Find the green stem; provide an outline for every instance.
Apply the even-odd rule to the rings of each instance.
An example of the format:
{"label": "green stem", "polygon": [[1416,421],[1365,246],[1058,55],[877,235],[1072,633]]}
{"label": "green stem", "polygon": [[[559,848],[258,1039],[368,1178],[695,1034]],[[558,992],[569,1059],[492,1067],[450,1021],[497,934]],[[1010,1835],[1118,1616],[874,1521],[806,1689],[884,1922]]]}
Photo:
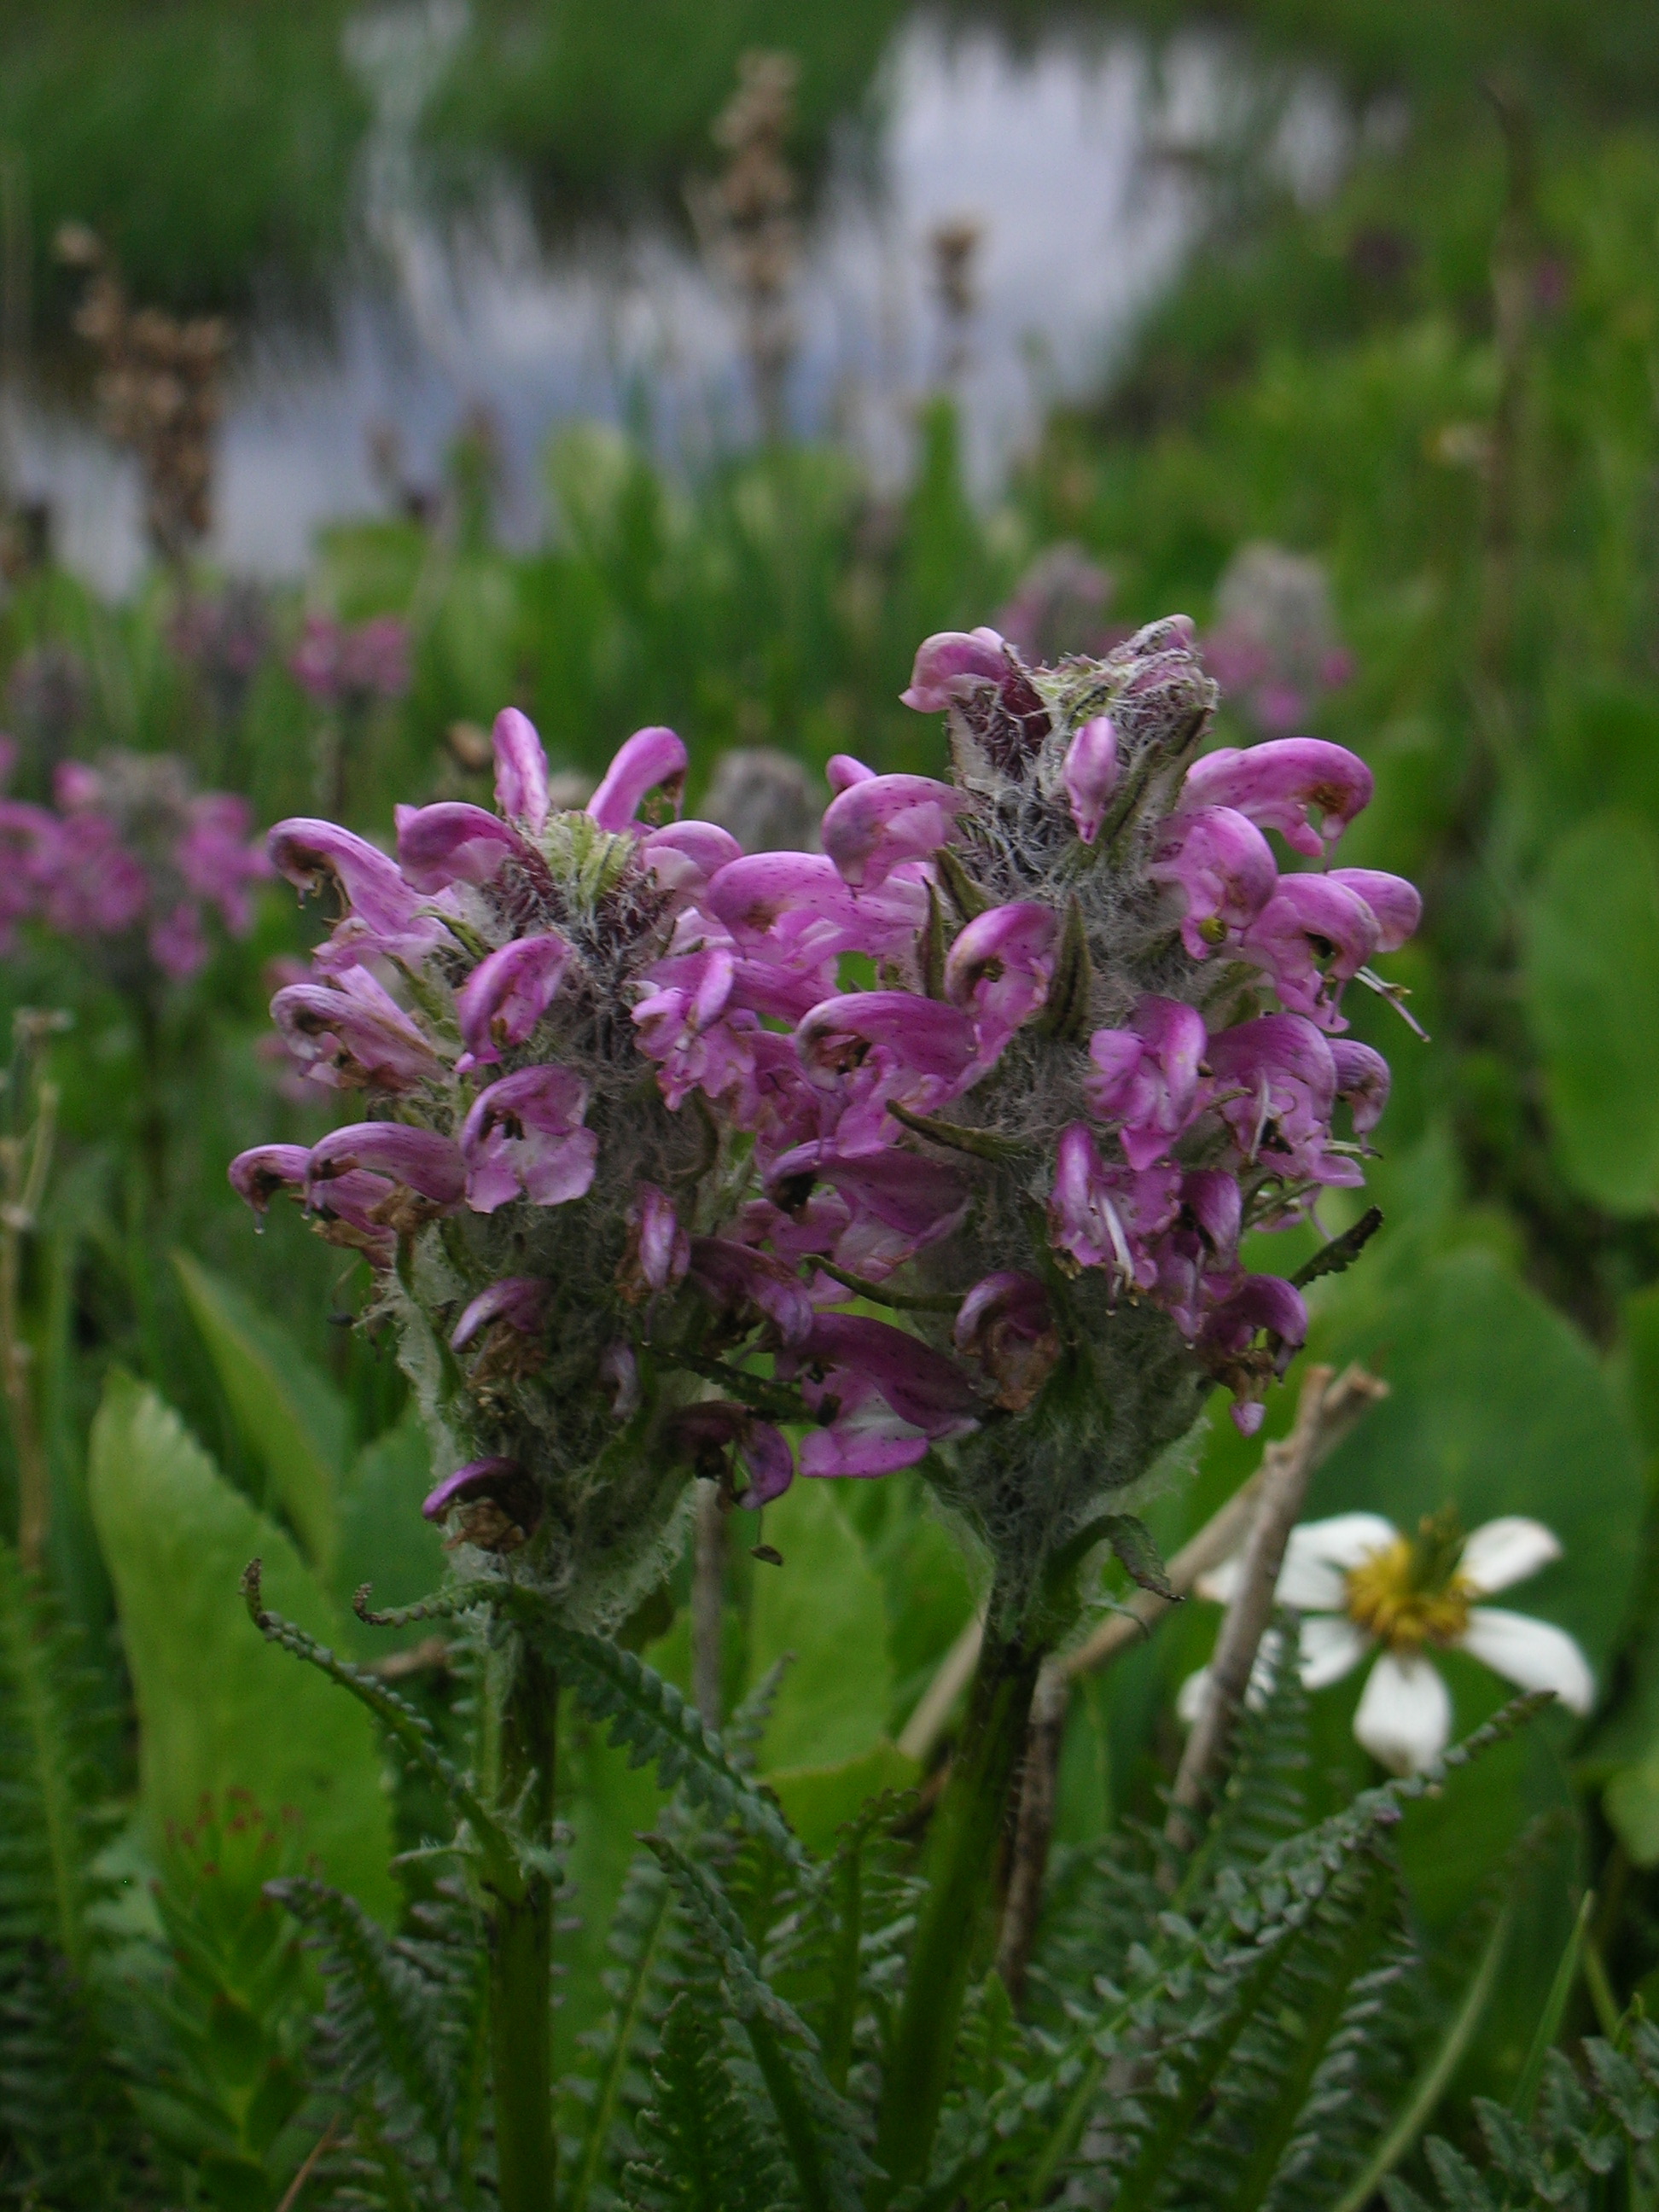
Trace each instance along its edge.
{"label": "green stem", "polygon": [[1031,1701],[1044,1650],[987,1629],[972,1686],[963,1735],[933,1827],[928,1852],[928,1891],[921,1911],[902,2007],[886,2057],[875,2155],[888,2179],[878,2206],[926,2172],[945,2088],[972,1963],[979,1949],[980,1923],[990,1902],[1012,1781],[1024,1748]]}
{"label": "green stem", "polygon": [[[492,1900],[489,1960],[489,2023],[495,2101],[499,2201],[502,2212],[552,2212],[555,2196],[555,2141],[552,2120],[551,2013],[553,1883],[544,1863],[529,1872],[521,1897]],[[500,1802],[502,1814],[516,1814],[526,1842],[545,1854],[550,1847],[553,1819],[557,1680],[553,1669],[525,1642],[501,1714]]]}

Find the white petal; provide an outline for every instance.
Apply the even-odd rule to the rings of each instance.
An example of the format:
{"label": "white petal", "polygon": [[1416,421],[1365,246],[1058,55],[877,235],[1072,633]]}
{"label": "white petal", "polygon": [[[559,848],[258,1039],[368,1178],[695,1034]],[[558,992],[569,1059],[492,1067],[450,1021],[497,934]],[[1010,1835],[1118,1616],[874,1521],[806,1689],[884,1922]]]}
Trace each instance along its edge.
{"label": "white petal", "polygon": [[1200,1716],[1209,1692],[1212,1671],[1206,1666],[1188,1675],[1183,1682],[1178,1693],[1176,1708],[1178,1719],[1185,1727],[1191,1728]]}
{"label": "white petal", "polygon": [[1303,1683],[1310,1691],[1322,1688],[1342,1678],[1362,1662],[1372,1640],[1353,1622],[1345,1616],[1317,1616],[1303,1620],[1300,1635],[1299,1660]]}
{"label": "white petal", "polygon": [[1346,1590],[1341,1571],[1301,1541],[1304,1532],[1298,1528],[1291,1533],[1275,1592],[1277,1601],[1303,1612],[1335,1613],[1343,1611]]}
{"label": "white petal", "polygon": [[1360,1744],[1392,1772],[1404,1775],[1431,1765],[1449,1741],[1452,1717],[1450,1696],[1436,1668],[1423,1656],[1402,1657],[1386,1652],[1373,1668],[1354,1717],[1354,1733]]}
{"label": "white petal", "polygon": [[1200,1576],[1194,1585],[1196,1594],[1206,1600],[1224,1605],[1231,1603],[1241,1583],[1243,1571],[1243,1555],[1237,1554]]}
{"label": "white petal", "polygon": [[1462,1649],[1524,1690],[1551,1690],[1574,1713],[1588,1713],[1594,1702],[1595,1680],[1582,1650],[1570,1635],[1551,1623],[1503,1609],[1478,1607],[1471,1612],[1467,1632],[1460,1641]]}
{"label": "white petal", "polygon": [[1301,1525],[1292,1532],[1290,1549],[1299,1556],[1319,1560],[1345,1573],[1397,1541],[1399,1531],[1384,1517],[1372,1513],[1355,1511]]}
{"label": "white petal", "polygon": [[1474,1594],[1484,1595],[1503,1589],[1528,1577],[1562,1557],[1564,1549],[1553,1533],[1539,1522],[1523,1516],[1506,1516],[1492,1520],[1474,1531],[1468,1539],[1458,1571],[1461,1579]]}

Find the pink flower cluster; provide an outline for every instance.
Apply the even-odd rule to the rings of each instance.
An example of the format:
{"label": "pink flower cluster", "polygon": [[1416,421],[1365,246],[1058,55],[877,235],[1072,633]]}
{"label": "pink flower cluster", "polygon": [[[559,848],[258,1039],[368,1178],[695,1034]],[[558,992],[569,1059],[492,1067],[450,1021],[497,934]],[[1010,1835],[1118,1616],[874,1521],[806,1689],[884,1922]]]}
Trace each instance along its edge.
{"label": "pink flower cluster", "polygon": [[553,812],[536,732],[511,709],[495,725],[497,811],[453,802],[398,811],[397,858],[319,820],[279,824],[271,858],[301,890],[332,888],[342,911],[307,979],[278,991],[272,1013],[294,1058],[317,1082],[363,1093],[373,1111],[308,1148],[265,1146],[236,1161],[232,1180],[258,1209],[285,1189],[384,1271],[392,1309],[441,1330],[465,1387],[426,1406],[462,1463],[428,1503],[475,1543],[592,1566],[597,1499],[661,1496],[617,1472],[624,1433],[640,1465],[746,1477],[748,1502],[775,1498],[793,1475],[878,1475],[925,1461],[994,1542],[1030,1477],[1009,1472],[1026,1436],[1064,1509],[1140,1473],[1219,1379],[1247,1431],[1307,1325],[1297,1289],[1241,1261],[1245,1233],[1308,1218],[1322,1190],[1353,1185],[1389,1085],[1382,1058],[1346,1036],[1343,992],[1416,927],[1418,896],[1399,878],[1322,865],[1372,790],[1369,770],[1342,748],[1302,738],[1200,755],[1215,692],[1178,617],[1092,661],[1031,669],[993,631],[930,638],[918,654],[907,703],[949,715],[954,780],[879,774],[844,756],[830,762],[821,853],[744,854],[713,823],[644,818],[678,800],[687,756],[673,732],[647,728],[627,741],[584,812]]}
{"label": "pink flower cluster", "polygon": [[356,626],[345,625],[327,614],[313,612],[306,617],[301,637],[288,662],[295,679],[314,702],[324,707],[362,707],[377,699],[388,700],[401,696],[410,688],[409,635],[406,624],[396,617],[378,617]]}
{"label": "pink flower cluster", "polygon": [[[55,809],[0,797],[0,944],[21,921],[36,921],[64,936],[121,945],[140,942],[156,969],[172,981],[188,981],[210,955],[210,913],[234,936],[246,935],[252,922],[252,886],[272,872],[263,850],[249,839],[252,819],[246,801],[234,794],[194,793],[185,764],[173,757],[113,752],[95,768],[71,761],[59,765],[54,781]],[[0,740],[0,776],[11,764],[8,741]]]}

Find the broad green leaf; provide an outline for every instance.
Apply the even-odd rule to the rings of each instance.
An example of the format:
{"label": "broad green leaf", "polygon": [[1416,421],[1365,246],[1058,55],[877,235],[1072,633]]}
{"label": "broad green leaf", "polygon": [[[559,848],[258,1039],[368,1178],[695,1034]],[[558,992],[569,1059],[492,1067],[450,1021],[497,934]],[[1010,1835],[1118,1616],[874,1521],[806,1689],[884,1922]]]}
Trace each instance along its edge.
{"label": "broad green leaf", "polygon": [[261,1557],[269,1603],[326,1643],[341,1641],[341,1619],[284,1534],[227,1484],[176,1414],[151,1390],[118,1371],[112,1375],[92,1431],[89,1487],[94,1519],[113,1582],[139,1717],[141,1790],[146,1825],[158,1843],[170,1825],[187,1822],[204,1794],[246,1789],[266,1811],[291,1814],[325,1875],[385,1920],[395,1915],[398,1896],[386,1867],[392,1847],[390,1808],[379,1744],[369,1717],[332,1684],[261,1638],[250,1624],[238,1584],[248,1559]]}
{"label": "broad green leaf", "polygon": [[1543,1055],[1548,1101],[1560,1161],[1577,1189],[1615,1212],[1644,1213],[1659,1204],[1659,855],[1650,832],[1635,818],[1608,813],[1580,825],[1559,845],[1531,905],[1527,933],[1526,989],[1532,1024]]}
{"label": "broad green leaf", "polygon": [[347,1416],[337,1390],[240,1291],[182,1251],[173,1259],[194,1319],[206,1345],[245,1446],[267,1473],[271,1492],[304,1545],[312,1565],[326,1577],[332,1569],[338,1540],[338,1492],[346,1450]]}
{"label": "broad green leaf", "polygon": [[792,1654],[762,1747],[763,1768],[830,1767],[872,1752],[884,1734],[891,1685],[883,1589],[858,1534],[827,1481],[799,1480],[765,1513],[765,1540],[782,1554],[784,1565],[756,1571],[750,1628],[750,1677],[757,1682],[777,1660]]}
{"label": "broad green leaf", "polygon": [[[431,1483],[431,1449],[425,1429],[412,1406],[397,1425],[362,1450],[343,1486],[340,1500],[338,1545],[330,1585],[333,1595],[344,1606],[364,1583],[371,1585],[373,1606],[381,1610],[414,1604],[441,1586],[448,1564],[440,1534],[421,1516],[421,1502]],[[416,1624],[400,1630],[370,1630],[354,1621],[355,1645],[371,1657],[431,1634],[431,1624]]]}
{"label": "broad green leaf", "polygon": [[766,1777],[768,1786],[776,1794],[793,1829],[811,1850],[824,1854],[834,1848],[837,1829],[854,1818],[866,1801],[884,1792],[913,1788],[921,1778],[921,1765],[884,1739],[866,1753],[832,1765],[771,1770]]}

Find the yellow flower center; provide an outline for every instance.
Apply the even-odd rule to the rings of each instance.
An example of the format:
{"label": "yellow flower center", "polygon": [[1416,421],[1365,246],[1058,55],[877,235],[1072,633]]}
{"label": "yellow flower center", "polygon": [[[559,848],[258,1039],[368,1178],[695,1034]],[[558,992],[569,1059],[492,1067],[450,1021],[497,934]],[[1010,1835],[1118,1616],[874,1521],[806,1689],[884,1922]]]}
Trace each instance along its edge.
{"label": "yellow flower center", "polygon": [[1450,1508],[1423,1519],[1415,1537],[1400,1537],[1346,1572],[1346,1609],[1356,1624],[1391,1650],[1413,1655],[1426,1644],[1443,1646],[1457,1643],[1466,1632],[1474,1595],[1458,1571],[1465,1538]]}

